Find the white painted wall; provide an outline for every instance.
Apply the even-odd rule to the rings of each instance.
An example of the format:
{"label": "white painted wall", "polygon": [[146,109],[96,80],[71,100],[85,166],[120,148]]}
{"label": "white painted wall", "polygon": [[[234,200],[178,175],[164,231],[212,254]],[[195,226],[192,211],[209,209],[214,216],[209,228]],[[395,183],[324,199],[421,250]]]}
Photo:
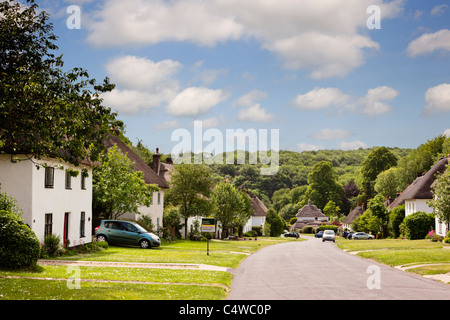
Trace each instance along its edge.
{"label": "white painted wall", "polygon": [[[45,168],[38,168],[31,160],[24,160],[12,164],[10,156],[0,156],[0,180],[2,191],[15,198],[23,212],[23,217],[25,221],[36,234],[39,240],[43,243],[45,227],[45,214],[52,213],[52,234],[59,235],[63,243],[64,219],[65,212],[69,212],[69,228],[67,237],[70,242],[70,246],[92,242],[92,169],[88,166],[76,167],[67,163],[62,163],[55,159],[33,160],[37,165],[47,163],[48,166],[62,166],[63,169],[54,168],[54,188],[45,188]],[[65,172],[68,168],[80,171],[80,175],[71,178],[71,189],[65,189]],[[89,176],[85,178],[85,190],[81,189],[81,168],[87,168]],[[80,237],[81,212],[85,212],[85,237]],[[25,155],[15,156],[22,159],[27,159]]]}
{"label": "white painted wall", "polygon": [[428,206],[427,201],[430,201],[426,199],[407,199],[409,200],[405,200],[405,216],[407,216],[411,214],[416,212],[421,211],[428,213],[432,213],[433,212],[433,208]]}
{"label": "white painted wall", "polygon": [[[164,226],[163,225],[164,199],[164,190],[162,189],[158,192],[153,192],[152,197],[152,204],[148,207],[144,206],[140,206],[139,209],[140,214],[127,213],[119,217],[118,219],[127,219],[137,221],[142,215],[151,216],[152,222],[155,227],[156,231]],[[159,196],[159,201],[157,200]]]}

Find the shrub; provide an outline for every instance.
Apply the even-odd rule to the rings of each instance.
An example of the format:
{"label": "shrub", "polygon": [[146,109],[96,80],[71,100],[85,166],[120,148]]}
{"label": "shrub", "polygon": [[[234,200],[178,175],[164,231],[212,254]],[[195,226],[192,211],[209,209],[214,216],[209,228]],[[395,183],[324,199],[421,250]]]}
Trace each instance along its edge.
{"label": "shrub", "polygon": [[40,244],[34,232],[28,227],[20,216],[6,211],[0,211],[0,268],[5,269],[12,269],[35,268],[40,252]]}
{"label": "shrub", "polygon": [[309,233],[307,234],[315,233],[315,228],[312,226],[304,226],[301,231],[303,233]]}
{"label": "shrub", "polygon": [[429,231],[435,228],[435,218],[432,213],[428,214],[424,212],[420,211],[409,215],[403,220],[406,233],[406,238],[410,240],[424,239],[428,232]]}
{"label": "shrub", "polygon": [[255,231],[257,235],[258,236],[262,236],[262,230],[263,230],[262,226],[252,226],[252,231]]}
{"label": "shrub", "polygon": [[322,225],[319,227],[319,231],[329,230],[333,230],[336,234],[337,233],[338,227],[337,225]]}
{"label": "shrub", "polygon": [[388,228],[389,226],[389,231],[392,237],[397,238],[401,235],[400,226],[403,221],[405,217],[405,205],[400,205],[402,206],[398,206],[391,210],[389,214],[389,223]]}
{"label": "shrub", "polygon": [[446,238],[445,236],[443,241],[446,243],[450,243],[450,231],[448,231],[446,235]]}
{"label": "shrub", "polygon": [[55,235],[51,234],[53,235],[49,235],[44,238],[44,241],[41,247],[41,258],[44,258],[57,256],[62,254],[62,249],[61,251],[60,245],[61,239],[60,241],[60,236]]}

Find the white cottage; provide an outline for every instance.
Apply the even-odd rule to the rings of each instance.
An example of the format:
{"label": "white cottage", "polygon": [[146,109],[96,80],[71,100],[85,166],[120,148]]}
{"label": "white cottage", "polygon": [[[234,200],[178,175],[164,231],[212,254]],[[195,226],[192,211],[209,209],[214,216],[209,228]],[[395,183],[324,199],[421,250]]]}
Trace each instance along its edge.
{"label": "white cottage", "polygon": [[[168,188],[168,186],[164,177],[159,175],[134,152],[130,147],[120,140],[117,136],[112,135],[104,141],[104,144],[108,149],[116,144],[119,150],[124,154],[126,154],[129,159],[134,162],[134,170],[143,172],[145,182],[148,184],[155,184],[161,189],[157,192],[154,192],[152,196],[152,202],[150,206],[140,206],[139,209],[140,214],[127,213],[121,216],[120,219],[138,220],[142,216],[147,216],[151,218],[154,225],[155,225],[156,231],[163,227],[164,196],[164,190]],[[153,160],[159,162],[159,153],[157,152]]]}
{"label": "white cottage", "polygon": [[[433,208],[428,205],[428,202],[433,198],[432,185],[436,179],[436,175],[440,174],[444,172],[448,163],[448,158],[442,158],[436,162],[430,170],[414,180],[394,201],[389,207],[389,210],[404,203],[405,205],[405,217],[415,212],[422,211],[428,213],[433,213]],[[448,229],[448,225],[441,223],[436,217],[436,233],[444,237]]]}
{"label": "white cottage", "polygon": [[[90,161],[82,161],[79,167],[58,160],[54,158],[48,158],[39,160],[29,155],[0,155],[0,176],[1,190],[16,199],[23,212],[24,221],[35,233],[39,240],[43,242],[45,236],[53,234],[59,236],[63,245],[72,246],[92,242],[92,169]],[[70,174],[70,170],[75,170],[80,173],[75,177]],[[87,176],[82,174],[82,169],[86,169]]]}

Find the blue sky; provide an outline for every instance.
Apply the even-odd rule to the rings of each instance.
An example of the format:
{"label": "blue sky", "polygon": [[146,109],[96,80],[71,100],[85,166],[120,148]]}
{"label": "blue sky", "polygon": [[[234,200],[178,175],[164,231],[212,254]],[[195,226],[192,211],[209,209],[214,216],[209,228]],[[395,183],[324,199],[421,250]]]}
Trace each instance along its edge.
{"label": "blue sky", "polygon": [[[225,134],[225,129],[280,129],[280,149],[298,151],[324,149],[348,149],[382,146],[413,148],[446,131],[450,134],[450,4],[443,0],[416,1],[348,0],[260,0],[186,0],[182,1],[110,0],[40,0],[40,7],[50,13],[66,68],[83,67],[99,81],[108,76],[116,85],[116,90],[104,96],[104,103],[119,112],[119,118],[126,123],[126,134],[135,144],[138,138],[153,151],[158,146],[163,153],[170,153],[176,142],[171,141],[171,134],[177,127],[192,130],[193,120],[203,120],[204,128],[217,128]],[[369,29],[366,24],[372,13],[366,10],[371,4],[380,7],[381,29]],[[65,11],[71,4],[81,8],[80,29],[68,29],[67,21],[75,16]]]}

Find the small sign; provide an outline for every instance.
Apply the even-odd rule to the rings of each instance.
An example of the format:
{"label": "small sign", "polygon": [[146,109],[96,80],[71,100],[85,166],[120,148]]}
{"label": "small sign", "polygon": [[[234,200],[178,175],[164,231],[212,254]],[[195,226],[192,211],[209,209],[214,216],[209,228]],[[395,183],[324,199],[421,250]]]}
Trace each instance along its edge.
{"label": "small sign", "polygon": [[213,218],[202,218],[202,232],[215,232],[216,230],[216,220]]}

